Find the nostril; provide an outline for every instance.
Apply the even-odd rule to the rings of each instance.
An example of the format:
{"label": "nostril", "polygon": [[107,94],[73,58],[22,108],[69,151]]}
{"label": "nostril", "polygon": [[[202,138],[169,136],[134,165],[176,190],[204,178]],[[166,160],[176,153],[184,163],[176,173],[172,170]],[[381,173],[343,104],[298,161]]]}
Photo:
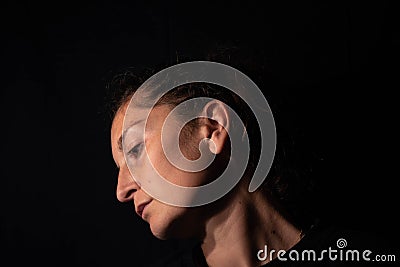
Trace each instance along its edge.
{"label": "nostril", "polygon": [[121,171],[118,177],[118,181],[116,191],[117,199],[121,202],[126,202],[132,200],[133,200],[133,196],[136,191],[140,188],[136,182],[131,179],[131,176],[126,175],[122,172]]}
{"label": "nostril", "polygon": [[121,202],[127,202],[133,200],[134,194],[137,190],[132,188],[126,188],[121,190],[117,189],[117,199]]}
{"label": "nostril", "polygon": [[129,190],[127,194],[127,198],[133,199],[134,195],[134,193],[138,190],[134,189],[130,189],[132,190]]}

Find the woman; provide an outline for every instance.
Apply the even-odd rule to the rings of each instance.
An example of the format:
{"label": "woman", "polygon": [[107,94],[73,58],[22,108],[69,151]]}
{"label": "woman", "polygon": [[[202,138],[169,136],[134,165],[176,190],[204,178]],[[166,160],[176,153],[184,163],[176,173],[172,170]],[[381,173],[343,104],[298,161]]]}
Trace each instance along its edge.
{"label": "woman", "polygon": [[[263,185],[254,192],[248,192],[249,184],[256,167],[260,153],[260,135],[254,115],[244,101],[230,90],[219,86],[205,83],[191,83],[178,86],[160,98],[145,117],[146,96],[140,96],[133,101],[136,90],[149,75],[137,76],[131,72],[126,72],[113,79],[112,87],[123,91],[115,102],[111,132],[112,155],[119,170],[117,190],[117,199],[122,202],[133,202],[137,214],[149,224],[152,233],[159,239],[194,239],[199,241],[199,245],[194,247],[191,261],[188,266],[286,266],[292,264],[315,263],[319,265],[323,261],[332,266],[339,263],[323,257],[320,261],[293,258],[284,260],[284,252],[306,249],[323,250],[331,246],[336,247],[336,240],[342,237],[343,232],[323,225],[305,208],[300,208],[309,195],[310,183],[306,177],[291,173],[281,161],[281,156],[285,153],[278,143],[274,164]],[[174,184],[185,187],[196,187],[207,184],[218,178],[232,159],[229,131],[243,131],[249,136],[250,144],[249,164],[237,185],[227,194],[217,200],[204,205],[188,206],[171,205],[151,196],[135,178],[151,176],[148,166],[152,166],[162,177]],[[179,127],[170,127],[169,131],[174,135],[179,134],[179,146],[182,153],[188,160],[195,160],[200,157],[199,144],[206,140],[203,144],[215,157],[210,165],[202,170],[194,172],[183,170],[172,163],[165,153],[163,139],[164,123],[174,108],[188,100],[205,96],[211,100],[200,106],[189,105],[184,108],[189,111],[197,107],[200,114],[208,114],[189,121],[179,133]],[[144,140],[124,146],[123,135],[127,115],[136,120],[137,132],[144,132]],[[231,124],[232,116],[227,107],[232,107],[243,122],[244,129],[236,128]],[[130,160],[134,161],[133,167],[129,165]]]}

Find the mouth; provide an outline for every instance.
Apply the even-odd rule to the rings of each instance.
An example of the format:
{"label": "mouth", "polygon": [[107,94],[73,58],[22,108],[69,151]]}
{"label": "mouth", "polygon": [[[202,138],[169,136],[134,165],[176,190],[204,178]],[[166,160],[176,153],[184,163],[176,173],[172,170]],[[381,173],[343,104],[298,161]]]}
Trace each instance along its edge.
{"label": "mouth", "polygon": [[141,205],[138,205],[136,209],[136,213],[141,217],[143,218],[143,213],[146,207],[151,201],[151,200],[146,202],[139,204]]}

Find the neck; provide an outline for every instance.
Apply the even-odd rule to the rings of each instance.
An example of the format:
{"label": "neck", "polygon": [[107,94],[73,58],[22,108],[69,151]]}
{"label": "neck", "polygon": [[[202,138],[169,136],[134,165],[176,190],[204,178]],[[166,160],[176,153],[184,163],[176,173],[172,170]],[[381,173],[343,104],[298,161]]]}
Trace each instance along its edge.
{"label": "neck", "polygon": [[[206,222],[205,233],[205,237],[202,244],[202,249],[207,262],[210,267],[215,266],[259,266],[268,262],[276,256],[268,252],[272,251],[287,250],[296,244],[300,239],[300,230],[288,221],[273,207],[265,196],[259,191],[250,194],[246,191],[235,195],[234,199],[229,200],[229,206],[225,208]],[[257,254],[258,250],[263,250],[267,246],[268,257],[262,261],[258,259]]]}

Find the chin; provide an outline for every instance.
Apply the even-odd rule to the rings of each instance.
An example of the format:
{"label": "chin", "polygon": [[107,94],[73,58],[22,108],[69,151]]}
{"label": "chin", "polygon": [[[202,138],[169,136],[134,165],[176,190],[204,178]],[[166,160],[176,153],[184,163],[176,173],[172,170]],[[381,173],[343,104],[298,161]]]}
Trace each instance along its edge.
{"label": "chin", "polygon": [[153,235],[157,238],[161,240],[166,240],[172,238],[173,236],[170,231],[168,225],[169,225],[167,221],[165,219],[160,221],[154,220],[157,218],[151,218],[154,219],[149,221],[150,229]]}
{"label": "chin", "polygon": [[172,214],[175,216],[171,216],[171,212],[165,214],[161,213],[151,216],[148,220],[152,234],[157,238],[163,240],[179,238],[184,238],[188,235],[187,230],[191,228],[185,222],[185,218],[184,214],[179,213]]}

